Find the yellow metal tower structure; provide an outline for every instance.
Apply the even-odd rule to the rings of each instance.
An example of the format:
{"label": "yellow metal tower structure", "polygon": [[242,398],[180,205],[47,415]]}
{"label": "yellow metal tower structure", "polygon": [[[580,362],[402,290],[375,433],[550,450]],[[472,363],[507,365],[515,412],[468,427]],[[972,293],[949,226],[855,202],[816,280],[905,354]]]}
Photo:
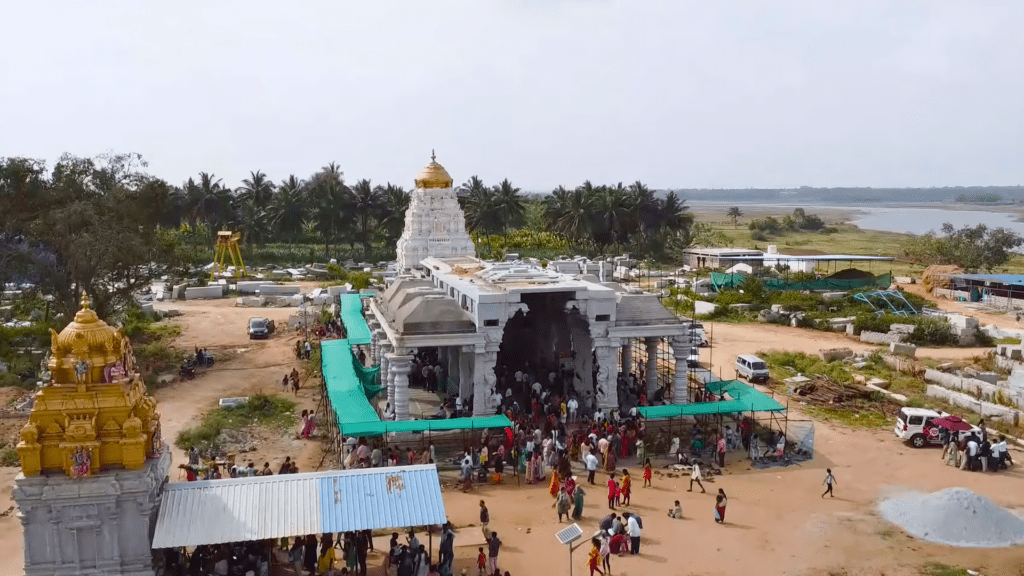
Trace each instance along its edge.
{"label": "yellow metal tower structure", "polygon": [[235,268],[235,276],[240,278],[246,276],[246,272],[240,251],[238,243],[241,237],[241,233],[233,233],[229,231],[219,231],[217,235],[217,239],[215,247],[215,256],[214,263],[211,274],[211,279],[214,279],[218,273],[226,271],[225,261],[230,254],[231,262]]}

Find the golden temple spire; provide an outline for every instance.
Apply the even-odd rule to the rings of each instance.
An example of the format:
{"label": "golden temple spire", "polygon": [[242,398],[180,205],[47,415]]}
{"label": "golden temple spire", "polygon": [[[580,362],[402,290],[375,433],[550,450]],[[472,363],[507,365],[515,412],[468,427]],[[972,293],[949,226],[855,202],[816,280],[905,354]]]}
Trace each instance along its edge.
{"label": "golden temple spire", "polygon": [[453,180],[444,167],[437,163],[435,151],[432,148],[431,158],[431,162],[419,171],[414,181],[417,188],[451,188],[453,184]]}
{"label": "golden temple spire", "polygon": [[81,298],[81,306],[83,310],[88,310],[90,307],[90,301],[87,293],[83,290]]}

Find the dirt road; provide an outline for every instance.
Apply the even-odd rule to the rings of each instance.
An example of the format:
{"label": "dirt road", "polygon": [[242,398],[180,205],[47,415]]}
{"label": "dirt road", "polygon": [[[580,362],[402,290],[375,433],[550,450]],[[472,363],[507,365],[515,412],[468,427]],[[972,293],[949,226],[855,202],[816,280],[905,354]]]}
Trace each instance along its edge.
{"label": "dirt road", "polygon": [[[846,347],[859,353],[885,349],[880,346],[863,343],[856,339],[843,334],[769,324],[745,324],[711,323],[705,322],[706,333],[712,340],[713,346],[700,350],[701,366],[710,366],[715,373],[726,379],[735,378],[734,361],[738,354],[753,354],[759,351],[780,350],[815,354],[822,350]],[[987,353],[989,349],[983,348],[918,348],[916,356],[945,361],[967,359]]]}

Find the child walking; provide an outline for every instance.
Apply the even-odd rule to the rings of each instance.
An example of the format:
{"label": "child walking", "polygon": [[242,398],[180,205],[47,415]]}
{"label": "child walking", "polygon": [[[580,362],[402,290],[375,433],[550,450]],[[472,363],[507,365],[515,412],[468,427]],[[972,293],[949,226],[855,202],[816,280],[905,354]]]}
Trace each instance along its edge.
{"label": "child walking", "polygon": [[479,552],[477,561],[478,563],[478,572],[479,576],[485,576],[487,557],[482,546],[478,548]]}
{"label": "child walking", "polygon": [[603,576],[604,572],[598,567],[601,559],[600,546],[600,541],[596,538],[592,538],[592,547],[589,553],[588,564],[590,571],[590,576],[594,576],[595,571]]}
{"label": "child walking", "polygon": [[830,497],[834,497],[833,490],[833,485],[837,482],[832,474],[831,469],[826,469],[827,474],[823,482],[826,486],[826,491],[821,495],[822,499],[827,493]]}
{"label": "child walking", "polygon": [[649,458],[647,458],[644,464],[643,481],[643,487],[652,486],[652,469],[651,462]]}

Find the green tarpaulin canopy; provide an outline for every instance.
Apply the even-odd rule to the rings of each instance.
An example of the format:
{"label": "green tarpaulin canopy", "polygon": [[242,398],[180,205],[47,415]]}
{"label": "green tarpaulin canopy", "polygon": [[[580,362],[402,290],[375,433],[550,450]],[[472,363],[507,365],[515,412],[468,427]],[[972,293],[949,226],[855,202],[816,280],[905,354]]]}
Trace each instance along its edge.
{"label": "green tarpaulin canopy", "polygon": [[370,344],[371,340],[370,332],[362,313],[362,301],[359,294],[345,294],[341,296],[341,318],[347,333],[347,338],[351,345],[363,345]]}
{"label": "green tarpaulin canopy", "polygon": [[[891,273],[863,278],[835,278],[827,277],[811,281],[795,282],[788,282],[783,279],[769,278],[762,279],[764,287],[769,290],[780,291],[800,291],[804,290],[821,291],[830,290],[845,291],[868,287],[887,288],[892,284]],[[710,280],[718,290],[725,289],[737,289],[741,287],[746,278],[745,274],[733,273],[721,273],[713,272],[710,276]]]}
{"label": "green tarpaulin canopy", "polygon": [[772,398],[739,381],[719,381],[707,383],[706,389],[713,394],[720,396],[727,393],[731,399],[722,401],[643,407],[638,408],[638,412],[646,418],[651,419],[658,419],[683,416],[694,416],[748,412],[764,412],[785,411],[784,407]]}
{"label": "green tarpaulin canopy", "polygon": [[377,436],[387,433],[403,433],[433,431],[468,430],[476,430],[502,428],[511,428],[512,424],[507,417],[500,415],[495,416],[475,418],[458,418],[434,420],[378,421],[340,424],[343,435],[356,437],[369,436]]}
{"label": "green tarpaulin canopy", "polygon": [[[367,374],[357,374],[356,367],[357,362],[351,351],[351,343],[346,339],[321,341],[321,352],[323,376],[330,402],[340,426],[343,423],[374,421],[378,420],[376,412],[367,400],[380,391],[379,387],[373,386],[376,390],[369,389],[363,381]],[[378,366],[373,373],[375,376]]]}

